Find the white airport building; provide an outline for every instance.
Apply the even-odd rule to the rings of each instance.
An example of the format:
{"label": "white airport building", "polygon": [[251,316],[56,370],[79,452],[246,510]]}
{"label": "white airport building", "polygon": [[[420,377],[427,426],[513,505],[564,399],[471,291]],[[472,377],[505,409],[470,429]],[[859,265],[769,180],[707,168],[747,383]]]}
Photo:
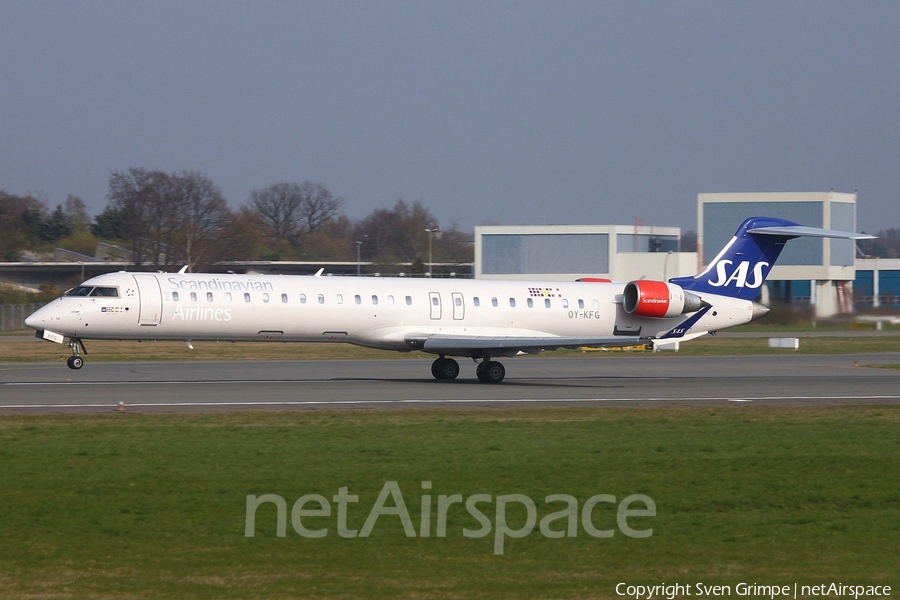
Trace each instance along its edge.
{"label": "white airport building", "polygon": [[[663,280],[697,273],[727,244],[742,221],[751,216],[769,216],[791,220],[807,226],[856,232],[856,193],[822,192],[726,193],[700,193],[697,199],[697,252],[682,252],[679,246],[681,231],[678,227],[633,225],[551,226],[480,226],[475,229],[475,277],[485,279],[517,279],[572,280],[588,277],[627,281],[639,279]],[[853,282],[856,275],[856,244],[850,240],[802,238],[787,244],[762,291],[762,303],[780,300],[813,307],[817,316],[823,317],[853,310]]]}
{"label": "white airport building", "polygon": [[480,226],[475,228],[475,278],[488,279],[510,279],[575,280],[581,278],[606,278],[618,281],[627,281],[644,278],[663,279],[696,273],[697,256],[695,252],[679,252],[681,230],[677,227],[606,225],[591,226]]}

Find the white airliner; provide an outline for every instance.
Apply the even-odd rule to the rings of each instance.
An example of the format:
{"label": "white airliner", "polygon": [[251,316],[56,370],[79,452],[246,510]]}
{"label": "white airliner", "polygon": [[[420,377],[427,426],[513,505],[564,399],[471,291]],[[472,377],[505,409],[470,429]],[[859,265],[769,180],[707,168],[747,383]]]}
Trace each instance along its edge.
{"label": "white airliner", "polygon": [[213,274],[201,273],[110,273],[91,278],[35,312],[25,322],[40,338],[70,346],[73,354],[66,363],[74,370],[83,367],[84,340],[183,340],[190,346],[191,340],[310,342],[343,342],[374,348],[405,352],[421,350],[438,356],[430,368],[435,379],[453,380],[461,369],[452,356],[472,358],[477,364],[476,373],[481,382],[498,383],[505,378],[505,367],[494,358],[561,348],[628,346],[643,343],[687,340],[762,317],[769,309],[753,301],[786,241],[799,236],[858,239],[872,236],[806,227],[781,219],[757,217],[746,220],[720,254],[699,275],[662,281],[638,280],[626,284],[602,280],[563,282]]}

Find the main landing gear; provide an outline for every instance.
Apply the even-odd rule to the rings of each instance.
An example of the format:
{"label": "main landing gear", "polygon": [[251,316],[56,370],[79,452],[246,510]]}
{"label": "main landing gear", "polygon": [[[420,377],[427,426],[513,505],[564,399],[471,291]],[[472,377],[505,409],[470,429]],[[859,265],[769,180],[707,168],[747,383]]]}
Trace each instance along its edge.
{"label": "main landing gear", "polygon": [[432,374],[436,380],[453,380],[459,375],[460,369],[459,364],[454,360],[441,356],[433,362],[431,369]]}
{"label": "main landing gear", "polygon": [[481,382],[488,383],[501,383],[505,376],[505,369],[502,363],[488,359],[484,359],[476,368],[476,375]]}
{"label": "main landing gear", "polygon": [[72,351],[72,356],[67,359],[67,365],[70,369],[77,370],[81,369],[84,365],[84,361],[80,354],[79,349],[87,354],[86,348],[81,340],[73,337],[69,343],[69,345]]}
{"label": "main landing gear", "polygon": [[[499,383],[505,378],[505,368],[501,363],[485,358],[478,365],[476,369],[476,375],[481,382],[488,383]],[[441,356],[432,363],[431,371],[435,379],[442,380],[452,380],[458,377],[460,370],[459,364],[453,359]]]}

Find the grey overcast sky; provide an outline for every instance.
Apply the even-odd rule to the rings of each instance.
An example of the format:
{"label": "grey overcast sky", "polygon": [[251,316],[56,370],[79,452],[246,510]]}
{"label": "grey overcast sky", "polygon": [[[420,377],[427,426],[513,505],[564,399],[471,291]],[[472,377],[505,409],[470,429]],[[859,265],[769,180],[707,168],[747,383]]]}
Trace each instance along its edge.
{"label": "grey overcast sky", "polygon": [[53,206],[75,193],[96,213],[104,207],[110,172],[134,166],[169,171],[198,170],[216,182],[234,207],[246,202],[251,190],[282,181],[316,180],[347,200],[346,213],[356,219],[399,198],[425,203],[446,227],[454,220],[465,231],[478,224],[630,224],[636,215],[646,223],[696,229],[696,194],[705,191],[859,191],[859,229],[900,228],[900,2],[751,2],[447,1],[377,2],[79,1],[1,0],[0,5],[0,189],[16,194],[34,193]]}

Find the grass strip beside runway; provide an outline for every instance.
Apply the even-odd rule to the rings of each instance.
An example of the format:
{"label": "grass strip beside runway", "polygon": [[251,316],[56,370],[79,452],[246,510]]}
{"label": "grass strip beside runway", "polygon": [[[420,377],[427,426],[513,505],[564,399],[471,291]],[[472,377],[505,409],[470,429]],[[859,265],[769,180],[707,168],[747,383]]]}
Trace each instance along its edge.
{"label": "grass strip beside runway", "polygon": [[[250,413],[188,415],[0,416],[0,597],[265,598],[614,598],[616,583],[816,584],[833,581],[897,586],[900,550],[899,407],[784,408],[731,406],[723,408],[375,411]],[[563,505],[543,502],[549,494],[570,494],[578,500],[578,536],[550,539],[535,530],[521,539],[506,538],[503,555],[494,554],[494,535],[467,539],[461,531],[480,527],[461,503],[448,509],[446,537],[436,537],[438,495],[522,494],[535,500],[538,521]],[[330,501],[344,485],[360,502],[349,505],[347,528],[359,530],[387,481],[396,481],[418,534],[423,494],[431,496],[430,537],[406,537],[399,516],[382,515],[367,538],[339,537],[335,502],[330,517],[303,517],[308,529],[328,528],[324,538],[304,538],[291,527],[290,508],[304,494],[319,494]],[[650,496],[656,504],[657,516],[630,518],[634,529],[653,529],[652,536],[637,540],[618,531],[608,540],[586,535],[580,514],[585,500],[597,494]],[[287,501],[287,535],[277,537],[275,504],[261,506],[256,515],[255,537],[245,537],[247,495],[277,494]],[[616,528],[616,504],[599,503],[591,517],[597,529]],[[511,503],[506,514],[510,528],[521,528],[526,521],[524,506]],[[495,526],[495,501],[480,508]],[[565,531],[566,519],[552,525]]]}

